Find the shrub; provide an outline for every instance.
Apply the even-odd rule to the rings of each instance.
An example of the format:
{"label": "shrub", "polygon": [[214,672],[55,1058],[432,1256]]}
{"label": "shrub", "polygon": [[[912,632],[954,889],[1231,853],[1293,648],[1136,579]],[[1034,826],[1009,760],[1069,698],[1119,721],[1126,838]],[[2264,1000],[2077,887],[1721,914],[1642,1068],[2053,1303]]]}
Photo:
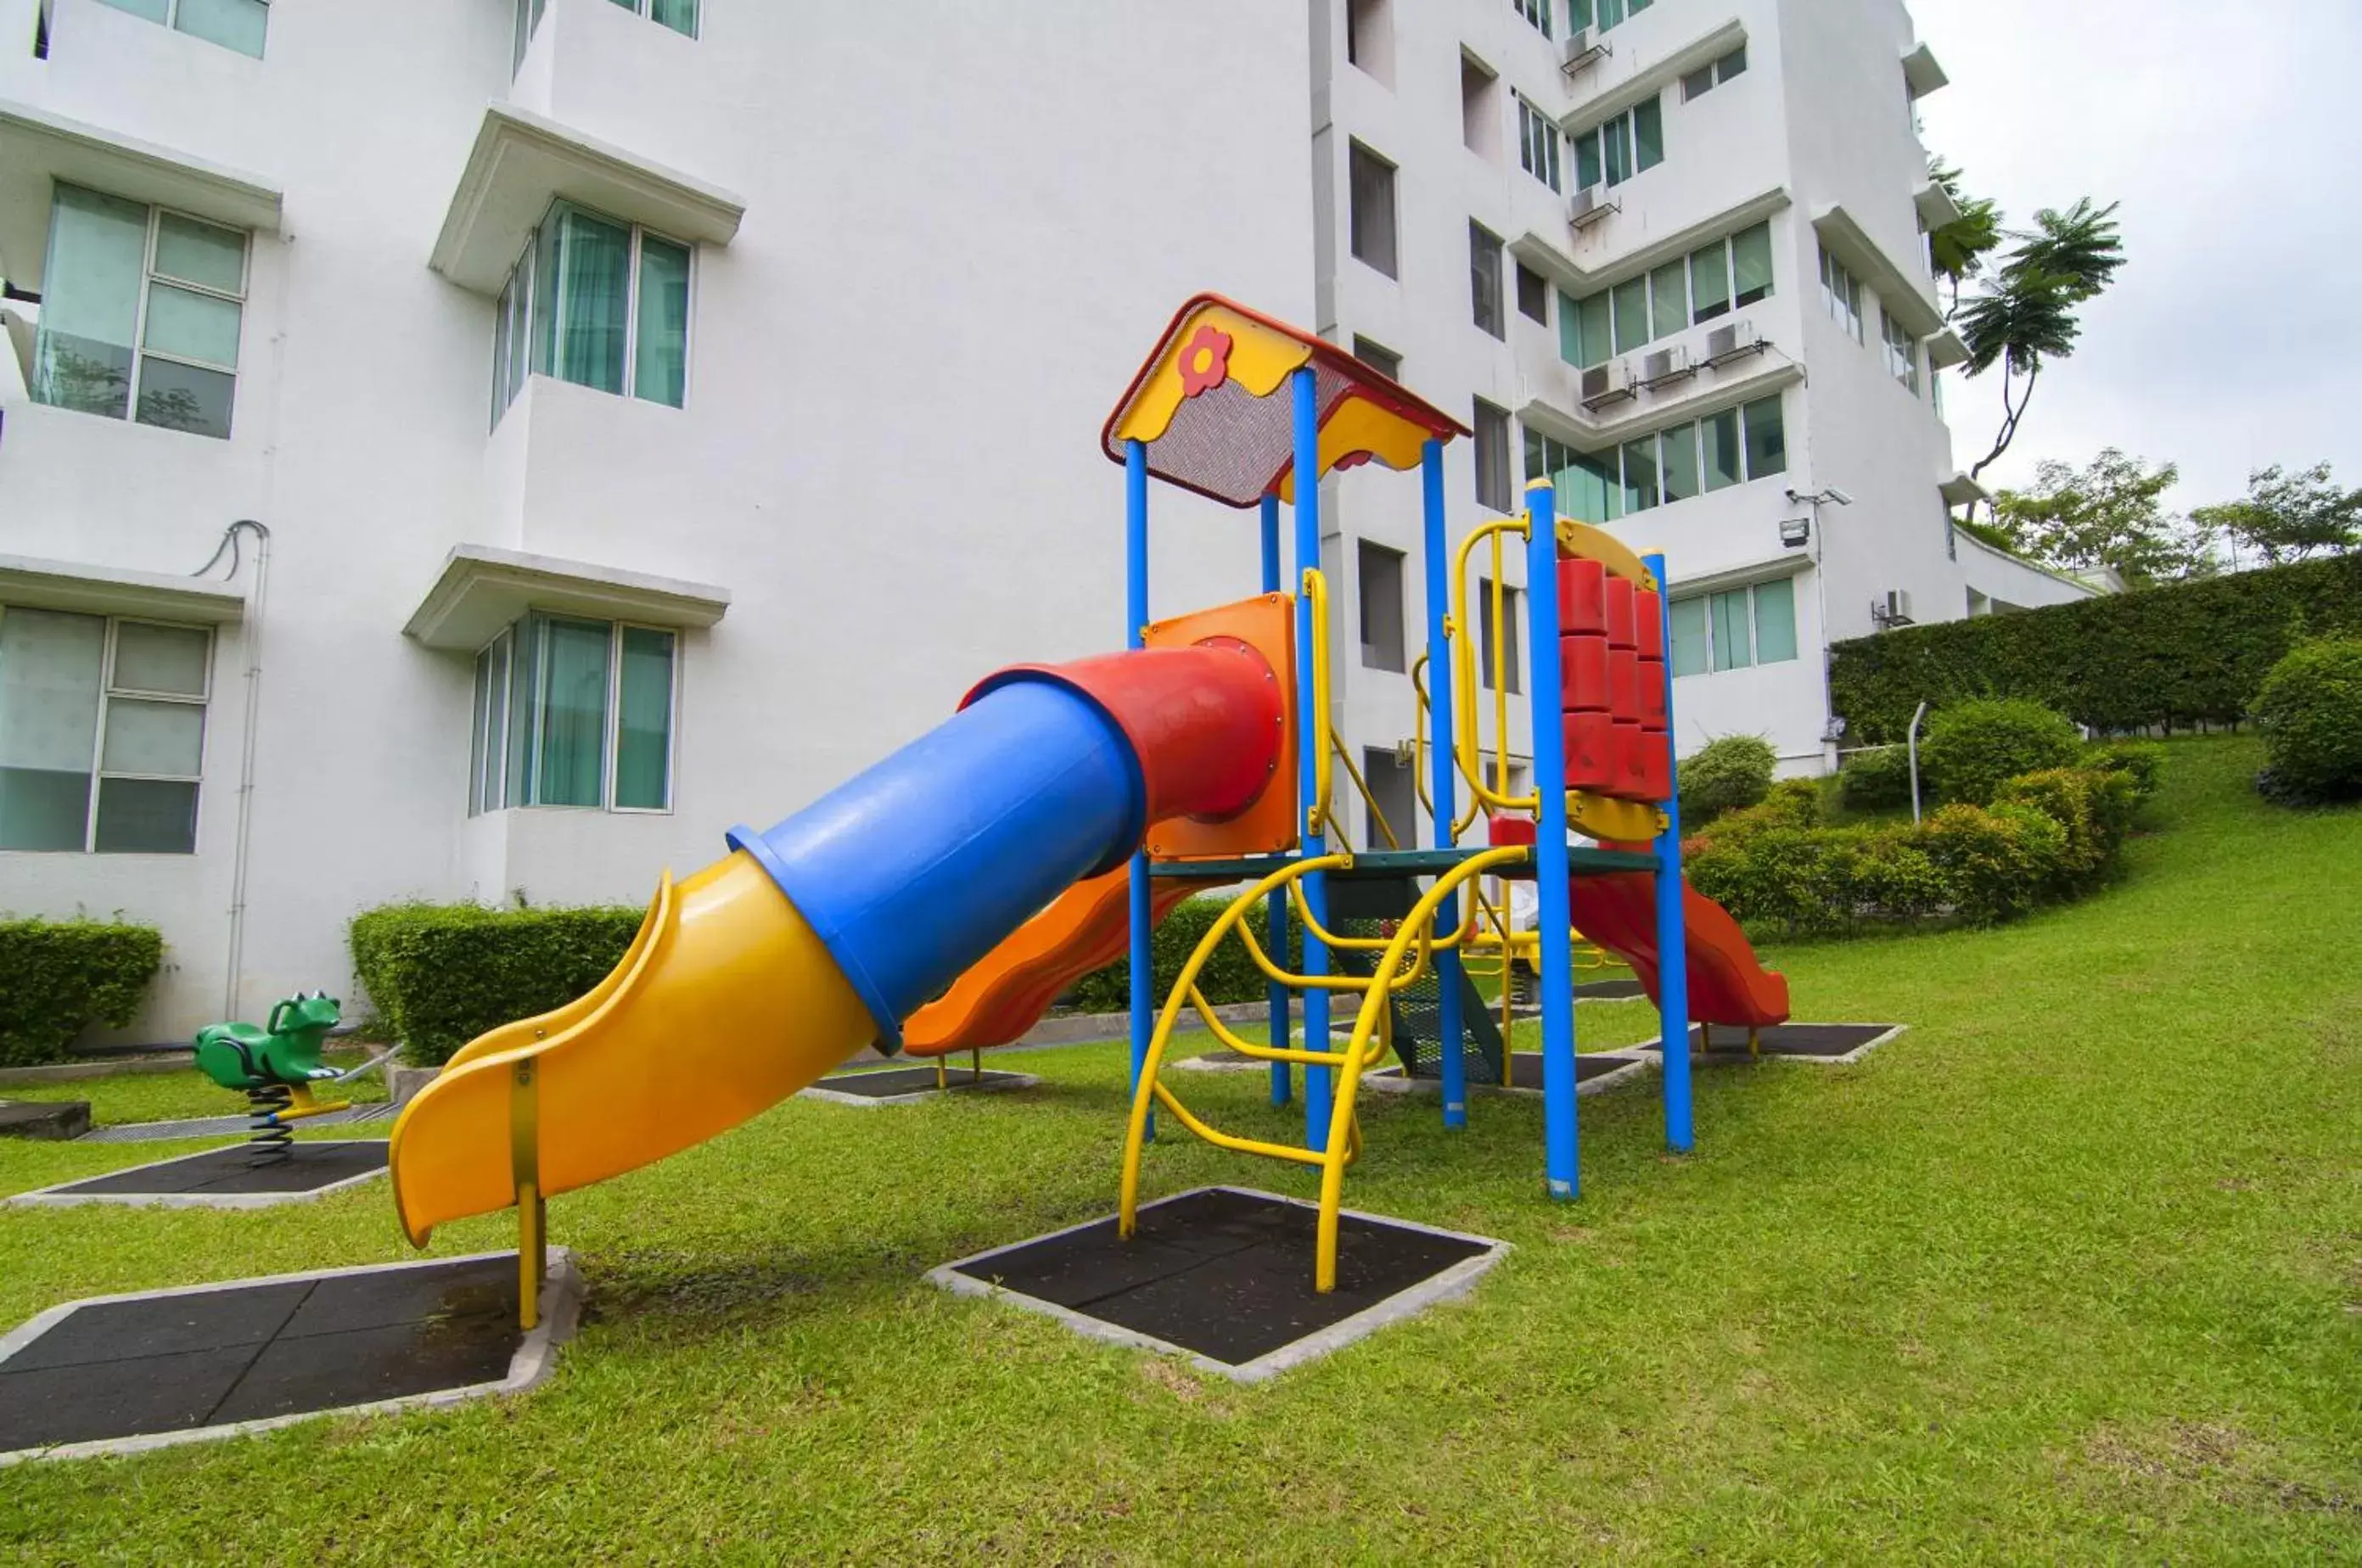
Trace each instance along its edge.
{"label": "shrub", "polygon": [[1684,823],[1701,827],[1727,813],[1752,806],[1763,801],[1771,791],[1777,756],[1768,741],[1757,736],[1726,736],[1713,740],[1677,766],[1681,813]]}
{"label": "shrub", "polygon": [[1761,803],[1751,809],[1761,814],[1768,819],[1784,826],[1805,828],[1819,826],[1821,820],[1821,791],[1816,780],[1799,778],[1781,781],[1773,785]]}
{"label": "shrub", "polygon": [[2362,635],[2362,552],[2346,555],[2025,611],[1893,630],[1834,645],[1829,680],[1833,703],[1860,743],[1901,742],[1919,700],[1944,707],[1973,696],[2017,696],[2036,700],[2098,731],[2114,732],[2244,719],[2267,674],[2309,628],[2313,634]]}
{"label": "shrub", "polygon": [[2144,803],[2154,796],[2159,787],[2167,756],[2166,747],[2154,741],[2123,740],[2097,744],[2087,748],[2082,765],[2123,775],[2130,781],[2135,803]]}
{"label": "shrub", "polygon": [[2333,638],[2304,643],[2273,665],[2257,696],[2253,711],[2264,736],[2268,759],[2267,775],[2259,781],[2269,796],[2291,804],[2318,804],[2362,798],[2362,639]]}
{"label": "shrub", "polygon": [[1989,811],[1969,805],[1950,805],[1933,813],[1913,834],[1920,848],[1945,879],[1949,903],[1960,917],[1974,925],[1995,924],[2027,913],[2040,903],[2045,887],[2054,886],[2066,851],[2066,830],[2037,809],[2014,805]]}
{"label": "shrub", "polygon": [[0,921],[0,1068],[66,1061],[72,1043],[93,1023],[119,1028],[131,1023],[146,988],[161,964],[162,942],[159,930],[144,926],[82,920],[54,921],[37,919]]}
{"label": "shrub", "polygon": [[1948,804],[1989,805],[2000,785],[2009,778],[2043,769],[2070,766],[2081,758],[2084,747],[2073,724],[2065,717],[2036,703],[2021,699],[1986,699],[1960,703],[1935,714],[1920,752],[1923,773]]}
{"label": "shrub", "polygon": [[[1186,962],[1232,898],[1201,896],[1185,900],[1170,911],[1153,937],[1153,996],[1161,1006]],[[1260,1001],[1267,996],[1267,982],[1235,934],[1225,940],[1200,972],[1198,984],[1209,1002],[1217,1005]],[[1080,979],[1063,999],[1080,1011],[1094,1013],[1121,1012],[1131,1004],[1129,959],[1121,959]],[[1258,941],[1269,951],[1268,929],[1260,908],[1248,916]],[[1288,966],[1293,970],[1301,954],[1301,939],[1291,912]]]}
{"label": "shrub", "polygon": [[1869,812],[1889,810],[1909,805],[1911,798],[1911,771],[1908,747],[1897,745],[1856,753],[1844,762],[1838,776],[1842,804],[1849,810]]}
{"label": "shrub", "polygon": [[2129,773],[2090,768],[2063,768],[2039,771],[2005,781],[1996,795],[1996,803],[2029,806],[2058,824],[2065,840],[2052,886],[2062,894],[2077,892],[2113,870],[2139,800]]}
{"label": "shrub", "polygon": [[634,906],[498,911],[469,904],[444,905],[410,903],[365,912],[351,922],[349,938],[355,970],[381,1019],[414,1063],[439,1065],[472,1038],[493,1027],[555,1009],[590,991],[622,959],[645,915]]}

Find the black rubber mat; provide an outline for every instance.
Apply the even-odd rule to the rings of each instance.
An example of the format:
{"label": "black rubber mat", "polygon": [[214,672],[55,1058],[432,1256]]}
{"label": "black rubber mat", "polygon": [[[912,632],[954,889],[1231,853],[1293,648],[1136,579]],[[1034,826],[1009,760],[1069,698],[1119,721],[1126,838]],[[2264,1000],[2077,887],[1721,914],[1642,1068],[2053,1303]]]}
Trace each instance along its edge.
{"label": "black rubber mat", "polygon": [[[880,1099],[935,1091],[939,1086],[935,1068],[929,1065],[896,1068],[840,1074],[823,1078],[812,1086],[833,1092]],[[978,1074],[963,1066],[947,1068],[944,1085],[951,1090],[999,1088],[1021,1081],[1023,1075],[989,1069]]]}
{"label": "black rubber mat", "polygon": [[[1828,1058],[1844,1056],[1891,1032],[1896,1025],[1889,1024],[1847,1025],[1814,1024],[1785,1024],[1760,1029],[1759,1038],[1760,1055]],[[1711,1049],[1701,1048],[1701,1026],[1694,1026],[1690,1033],[1693,1056],[1711,1060],[1750,1059],[1746,1028],[1735,1025],[1715,1025],[1709,1028]]]}
{"label": "black rubber mat", "polygon": [[1616,1000],[1647,996],[1646,990],[1638,980],[1619,979],[1578,983],[1574,988],[1577,1000]]}
{"label": "black rubber mat", "polygon": [[1348,1215],[1341,1221],[1337,1289],[1324,1296],[1314,1289],[1317,1213],[1312,1209],[1256,1194],[1217,1188],[1142,1209],[1135,1238],[1121,1240],[1113,1218],[958,1266],[957,1272],[1175,1345],[1231,1365],[1241,1365],[1334,1325],[1485,1251],[1483,1243]]}
{"label": "black rubber mat", "polygon": [[58,1194],[135,1196],[192,1194],[244,1195],[310,1192],[387,1167],[389,1144],[381,1140],[295,1143],[288,1159],[263,1166],[252,1165],[253,1153],[246,1145],[235,1145],[161,1163],[88,1179],[55,1190]]}
{"label": "black rubber mat", "polygon": [[[1538,1052],[1518,1052],[1511,1055],[1511,1081],[1505,1086],[1494,1081],[1480,1083],[1472,1079],[1471,1087],[1504,1087],[1536,1091],[1541,1091],[1543,1085],[1541,1055]],[[1587,1082],[1631,1066],[1633,1059],[1629,1056],[1612,1057],[1594,1054],[1577,1056],[1577,1084]],[[1402,1075],[1398,1067],[1373,1076],[1399,1079]]]}
{"label": "black rubber mat", "polygon": [[0,1452],[173,1431],[334,1409],[502,1380],[518,1344],[515,1258],[512,1256],[172,1294],[80,1307],[0,1365]]}

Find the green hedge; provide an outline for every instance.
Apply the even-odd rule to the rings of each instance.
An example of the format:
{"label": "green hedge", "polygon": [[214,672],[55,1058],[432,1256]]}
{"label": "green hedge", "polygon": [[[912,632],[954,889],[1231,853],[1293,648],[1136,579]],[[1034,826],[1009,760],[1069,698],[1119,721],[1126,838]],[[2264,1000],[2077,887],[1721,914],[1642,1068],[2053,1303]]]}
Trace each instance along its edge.
{"label": "green hedge", "polygon": [[2242,720],[2272,665],[2306,635],[2362,634],[2362,553],[2024,612],[1906,629],[1834,645],[1829,683],[1835,708],[1849,720],[1849,740],[1862,745],[1903,741],[1916,703],[1924,699],[1939,707],[1974,696],[2032,697],[2097,730],[2114,731]]}
{"label": "green hedge", "polygon": [[2362,639],[2317,639],[2292,651],[2271,669],[2257,698],[2254,710],[2266,741],[2268,766],[2257,783],[2268,797],[2292,805],[2321,805],[2362,798]]}
{"label": "green hedge", "polygon": [[1799,936],[1839,936],[1937,917],[1985,926],[2018,917],[2047,903],[2077,896],[2113,874],[2142,790],[2130,770],[2091,766],[2044,770],[2004,782],[1990,808],[1959,802],[1937,808],[1921,823],[1842,828],[1819,825],[1806,792],[1781,785],[1763,806],[1734,815],[1684,841],[1684,868],[1696,888],[1756,929]]}
{"label": "green hedge", "polygon": [[493,1027],[555,1009],[590,991],[623,958],[645,915],[636,907],[493,910],[476,905],[412,904],[370,910],[352,920],[349,934],[355,970],[385,1027],[414,1064],[439,1065],[475,1036]]}
{"label": "green hedge", "polygon": [[[1153,936],[1152,952],[1154,999],[1160,1006],[1193,951],[1231,900],[1228,897],[1201,896],[1186,900],[1171,910]],[[1217,1005],[1261,1001],[1267,995],[1266,981],[1234,935],[1221,944],[1200,974],[1199,984],[1209,1002]],[[1130,1006],[1130,960],[1120,959],[1081,978],[1064,999],[1079,1011],[1097,1013],[1121,1012]],[[1300,935],[1290,919],[1289,964],[1292,970],[1301,953]],[[1262,913],[1250,914],[1256,937],[1268,949],[1267,928]]]}
{"label": "green hedge", "polygon": [[146,989],[161,964],[162,939],[156,928],[130,924],[28,919],[0,921],[0,1068],[40,1065],[68,1060],[72,1043],[92,1024],[121,1028],[132,1021]]}
{"label": "green hedge", "polygon": [[2075,763],[2085,745],[2071,720],[2043,705],[2023,698],[1985,698],[1964,701],[1937,711],[1919,751],[1923,779],[1948,803],[1990,805],[2004,781],[2023,773]]}

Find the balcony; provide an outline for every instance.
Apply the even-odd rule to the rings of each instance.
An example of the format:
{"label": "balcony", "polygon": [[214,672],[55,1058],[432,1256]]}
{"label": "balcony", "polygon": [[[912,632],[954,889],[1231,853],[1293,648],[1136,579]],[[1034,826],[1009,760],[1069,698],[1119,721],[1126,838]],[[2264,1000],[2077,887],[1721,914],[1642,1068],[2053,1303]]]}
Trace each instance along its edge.
{"label": "balcony", "polygon": [[1568,107],[1560,121],[1570,135],[1586,129],[1679,82],[1680,78],[1748,43],[1745,23],[1735,16],[1702,34],[1685,30],[1680,7],[1669,6],[1629,19],[1604,34],[1592,34],[1593,48],[1608,51],[1579,69],[1562,73],[1568,90]]}
{"label": "balcony", "polygon": [[[1577,239],[1565,217],[1570,200],[1541,191],[1551,201],[1546,208],[1529,193],[1517,209],[1520,231],[1508,244],[1512,254],[1569,292],[1581,297],[1678,257],[1720,235],[1749,226],[1790,206],[1791,197],[1785,187],[1772,187],[1722,204],[1703,220],[1667,231],[1627,221],[1639,215],[1618,211],[1595,222]],[[1622,201],[1621,192],[1662,171],[1662,167],[1614,190],[1596,192],[1602,201]]]}

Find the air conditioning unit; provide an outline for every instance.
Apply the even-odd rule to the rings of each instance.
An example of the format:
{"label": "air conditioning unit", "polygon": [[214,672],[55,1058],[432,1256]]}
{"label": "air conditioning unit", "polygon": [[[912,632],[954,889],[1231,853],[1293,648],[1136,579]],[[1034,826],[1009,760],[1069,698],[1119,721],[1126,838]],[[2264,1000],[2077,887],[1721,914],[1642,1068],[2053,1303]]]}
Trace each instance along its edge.
{"label": "air conditioning unit", "polygon": [[1736,322],[1717,328],[1710,333],[1707,342],[1706,359],[1708,364],[1717,367],[1726,363],[1751,354],[1760,354],[1769,346],[1750,322]]}
{"label": "air conditioning unit", "polygon": [[1596,187],[1579,191],[1570,202],[1569,221],[1572,227],[1579,233],[1619,209],[1617,203],[1602,198]]}
{"label": "air conditioning unit", "polygon": [[1635,394],[1631,385],[1628,364],[1617,359],[1583,371],[1581,378],[1581,397],[1585,409],[1592,409],[1631,399]]}
{"label": "air conditioning unit", "polygon": [[1874,600],[1871,612],[1873,620],[1882,630],[1915,624],[1911,595],[1907,590],[1889,590],[1879,599]]}
{"label": "air conditioning unit", "polygon": [[1650,388],[1694,376],[1695,372],[1686,347],[1676,345],[1649,353],[1643,359],[1641,380],[1643,385]]}
{"label": "air conditioning unit", "polygon": [[1606,57],[1612,51],[1605,39],[1595,41],[1589,29],[1577,29],[1565,39],[1562,59],[1562,71],[1571,75]]}

